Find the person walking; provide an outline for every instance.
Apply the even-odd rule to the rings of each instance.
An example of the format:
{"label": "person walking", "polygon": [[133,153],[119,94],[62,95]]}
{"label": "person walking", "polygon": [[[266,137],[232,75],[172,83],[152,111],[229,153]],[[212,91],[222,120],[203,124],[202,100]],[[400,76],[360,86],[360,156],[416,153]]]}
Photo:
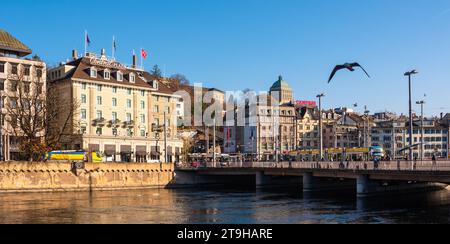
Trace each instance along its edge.
{"label": "person walking", "polygon": [[433,154],[432,159],[432,171],[437,170],[437,167],[436,156],[437,155]]}

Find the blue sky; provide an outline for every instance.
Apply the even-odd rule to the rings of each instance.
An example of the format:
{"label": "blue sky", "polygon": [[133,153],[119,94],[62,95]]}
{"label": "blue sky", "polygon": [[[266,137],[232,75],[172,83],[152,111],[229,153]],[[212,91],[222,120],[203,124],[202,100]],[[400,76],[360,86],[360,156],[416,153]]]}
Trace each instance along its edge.
{"label": "blue sky", "polygon": [[[168,74],[183,73],[192,81],[225,90],[236,90],[250,88],[257,90],[267,90],[280,74],[288,81],[295,91],[296,98],[300,100],[312,100],[319,92],[325,92],[327,96],[324,101],[326,107],[350,106],[356,102],[362,106],[367,105],[372,112],[388,110],[407,114],[407,82],[402,73],[410,69],[418,69],[420,73],[413,81],[413,92],[414,100],[422,99],[427,93],[426,115],[450,112],[450,84],[450,0],[350,0],[344,1],[326,0],[153,0],[103,1],[99,0],[57,1],[3,0],[0,26],[19,38],[51,65],[67,59],[74,48],[82,52],[84,30],[88,30],[92,43],[90,50],[98,52],[103,47],[110,53],[112,35],[116,36],[118,46],[117,59],[130,64],[132,50],[144,47],[150,55],[145,65],[148,70],[156,63]],[[373,77],[369,79],[360,71],[339,73],[330,86],[326,82],[334,64],[359,61]]]}

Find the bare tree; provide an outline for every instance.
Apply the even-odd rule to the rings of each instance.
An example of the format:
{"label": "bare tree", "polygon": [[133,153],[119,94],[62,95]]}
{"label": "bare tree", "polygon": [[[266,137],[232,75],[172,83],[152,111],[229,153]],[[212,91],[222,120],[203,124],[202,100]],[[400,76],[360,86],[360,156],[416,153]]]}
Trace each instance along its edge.
{"label": "bare tree", "polygon": [[[45,153],[56,149],[60,149],[60,144],[63,134],[67,129],[70,124],[72,117],[77,105],[70,98],[63,101],[59,99],[55,91],[47,90],[45,84],[42,79],[42,70],[37,71],[34,75],[30,75],[30,67],[18,70],[17,74],[9,76],[10,83],[9,92],[6,93],[7,103],[5,103],[6,114],[5,119],[9,124],[7,129],[9,134],[14,136],[19,139],[20,149],[25,159],[32,161],[42,159],[45,155]],[[60,119],[62,115],[67,118],[62,123]]]}
{"label": "bare tree", "polygon": [[180,85],[190,85],[190,81],[189,80],[185,75],[181,74],[177,73],[179,74],[175,74],[171,76],[171,78],[176,80],[178,81]]}

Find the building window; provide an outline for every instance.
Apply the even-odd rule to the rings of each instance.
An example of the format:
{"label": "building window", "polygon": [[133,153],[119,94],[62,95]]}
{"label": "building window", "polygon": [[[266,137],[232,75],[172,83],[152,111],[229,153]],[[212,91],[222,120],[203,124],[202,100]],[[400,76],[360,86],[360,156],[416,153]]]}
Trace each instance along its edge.
{"label": "building window", "polygon": [[102,128],[98,127],[96,131],[96,134],[100,136],[101,134],[102,136]]}
{"label": "building window", "polygon": [[102,105],[102,97],[101,96],[97,96],[97,105]]}
{"label": "building window", "polygon": [[127,129],[127,136],[132,137],[133,135],[132,129]]}
{"label": "building window", "polygon": [[42,94],[43,89],[43,85],[41,84],[37,84],[36,87],[37,85],[36,90],[37,88],[37,94]]}
{"label": "building window", "polygon": [[143,90],[141,90],[141,96],[145,96],[145,91]]}
{"label": "building window", "polygon": [[103,116],[102,115],[102,111],[98,110],[97,113],[97,119],[101,119]]}
{"label": "building window", "polygon": [[80,132],[83,136],[84,133],[85,135],[87,130],[86,126],[82,126],[80,130]]}
{"label": "building window", "polygon": [[115,136],[119,135],[118,134],[117,128],[113,128],[112,130],[112,134]]}
{"label": "building window", "polygon": [[110,79],[110,71],[106,70],[104,72],[104,78],[108,80]]}
{"label": "building window", "polygon": [[82,104],[86,104],[87,102],[87,96],[84,94],[82,94],[81,97],[81,102]]}
{"label": "building window", "polygon": [[37,78],[42,78],[42,76],[43,72],[41,68],[36,68],[36,74]]}
{"label": "building window", "polygon": [[159,101],[159,97],[157,96],[152,96],[152,100],[155,102],[158,102]]}
{"label": "building window", "polygon": [[18,74],[18,65],[16,64],[12,64],[11,67],[11,74],[16,75]]}
{"label": "building window", "polygon": [[117,121],[117,112],[112,112],[112,119],[113,121]]}
{"label": "building window", "polygon": [[100,92],[102,91],[102,85],[97,85],[97,91]]}
{"label": "building window", "polygon": [[132,119],[130,118],[132,117],[131,114],[132,113],[127,113],[126,116],[126,120],[127,122],[131,122]]}
{"label": "building window", "polygon": [[159,113],[159,106],[157,105],[156,104],[153,108],[153,112],[155,113]]}
{"label": "building window", "polygon": [[0,73],[5,73],[5,63],[4,62],[0,62]]}
{"label": "building window", "polygon": [[135,83],[135,75],[132,73],[130,73],[129,78],[130,76],[130,81],[131,83]]}
{"label": "building window", "polygon": [[123,81],[123,76],[122,72],[118,71],[117,72],[117,81]]}
{"label": "building window", "polygon": [[93,67],[91,67],[90,70],[90,77],[93,78],[97,78],[97,70]]}
{"label": "building window", "polygon": [[30,71],[31,67],[27,65],[25,66],[23,66],[24,72],[23,72],[25,76],[30,76]]}
{"label": "building window", "polygon": [[146,133],[145,130],[140,130],[140,136],[142,137],[146,137]]}
{"label": "building window", "polygon": [[140,117],[140,121],[143,125],[145,122],[145,115],[141,114]]}
{"label": "building window", "polygon": [[153,122],[153,123],[155,126],[159,126],[159,119],[157,118],[155,118]]}
{"label": "building window", "polygon": [[140,107],[141,109],[145,109],[145,102],[143,101],[140,102]]}
{"label": "building window", "polygon": [[130,95],[132,94],[132,89],[130,88],[127,89],[127,94]]}
{"label": "building window", "polygon": [[113,107],[117,107],[117,99],[116,98],[112,98],[112,105]]}
{"label": "building window", "polygon": [[85,119],[83,120],[87,119],[87,116],[86,109],[81,109],[81,119]]}
{"label": "building window", "polygon": [[3,91],[4,89],[5,80],[4,79],[0,79],[0,90]]}
{"label": "building window", "polygon": [[131,99],[127,99],[126,104],[127,108],[131,108],[131,102],[132,104]]}
{"label": "building window", "polygon": [[28,94],[30,91],[30,87],[31,83],[29,82],[24,82],[24,86],[23,89],[24,93]]}
{"label": "building window", "polygon": [[87,84],[86,83],[82,83],[82,90],[86,90],[87,88]]}
{"label": "building window", "polygon": [[117,87],[113,87],[112,90],[113,93],[117,93]]}

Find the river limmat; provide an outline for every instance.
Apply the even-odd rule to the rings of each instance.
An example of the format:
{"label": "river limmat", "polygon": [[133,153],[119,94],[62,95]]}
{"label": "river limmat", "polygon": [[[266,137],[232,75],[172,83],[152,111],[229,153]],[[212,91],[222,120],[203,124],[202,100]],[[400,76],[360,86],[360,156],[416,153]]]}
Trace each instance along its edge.
{"label": "river limmat", "polygon": [[0,195],[0,223],[67,224],[119,224],[123,223],[148,224],[237,224],[330,224],[379,224],[448,223],[450,214],[450,192],[446,190],[428,193],[420,193],[406,196],[395,196],[379,198],[371,198],[357,199],[352,192],[341,191],[330,194],[303,194],[295,189],[278,189],[258,191],[253,190],[219,189],[202,189],[185,189],[167,190],[163,189],[96,192],[60,193],[10,193]]}

